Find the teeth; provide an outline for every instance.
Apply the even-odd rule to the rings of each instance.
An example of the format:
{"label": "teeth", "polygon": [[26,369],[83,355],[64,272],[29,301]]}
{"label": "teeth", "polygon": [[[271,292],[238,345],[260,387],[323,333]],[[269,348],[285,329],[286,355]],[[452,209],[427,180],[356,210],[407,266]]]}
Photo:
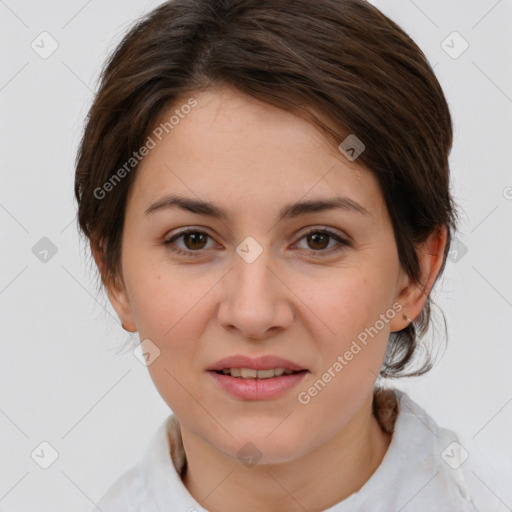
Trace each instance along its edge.
{"label": "teeth", "polygon": [[233,377],[246,378],[251,378],[266,379],[276,377],[276,376],[287,375],[294,373],[292,370],[286,370],[282,368],[269,369],[263,370],[258,370],[246,368],[231,368],[227,369],[223,369],[222,372],[225,375],[229,375]]}
{"label": "teeth", "polygon": [[259,372],[258,370],[243,368],[240,369],[242,379],[243,378],[255,378],[257,377]]}

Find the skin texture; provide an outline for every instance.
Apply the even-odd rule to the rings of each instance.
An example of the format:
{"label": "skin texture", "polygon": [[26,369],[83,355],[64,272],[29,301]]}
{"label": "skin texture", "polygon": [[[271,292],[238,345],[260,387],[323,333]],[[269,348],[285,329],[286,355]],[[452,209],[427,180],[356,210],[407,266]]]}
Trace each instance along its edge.
{"label": "skin texture", "polygon": [[[412,282],[400,267],[392,226],[378,183],[372,173],[342,155],[325,141],[315,127],[297,117],[228,88],[194,93],[199,104],[142,160],[128,198],[122,244],[122,275],[117,283],[108,284],[109,299],[127,330],[138,331],[141,340],[149,338],[162,353],[148,368],[158,391],[180,421],[188,469],[183,481],[191,493],[208,511],[281,511],[324,510],[358,490],[377,469],[390,443],[390,436],[382,431],[371,411],[372,391],[385,354],[389,334],[407,326],[404,314],[413,319],[419,314],[442,263],[447,231],[442,227],[418,250],[426,289]],[[221,358],[237,354],[255,356],[270,354],[290,359],[310,371],[298,386],[271,400],[248,401],[227,395],[204,369]],[[306,406],[297,401],[298,393],[308,389],[349,347],[365,327],[372,326],[395,302],[403,307]],[[369,215],[340,210],[311,213],[278,222],[278,213],[285,203],[345,195],[367,208]],[[143,214],[152,203],[168,193],[214,202],[228,211],[229,219],[221,220],[175,208]],[[193,254],[189,257],[174,253],[163,242],[187,226],[209,234],[207,238],[177,238],[174,245]],[[238,245],[251,235],[264,251],[250,264],[235,253]],[[249,441],[262,453],[259,463],[249,468],[237,459],[237,452]],[[350,244],[341,244],[335,239],[303,236],[310,228],[329,228]],[[93,247],[97,264],[103,269],[103,254]]]}

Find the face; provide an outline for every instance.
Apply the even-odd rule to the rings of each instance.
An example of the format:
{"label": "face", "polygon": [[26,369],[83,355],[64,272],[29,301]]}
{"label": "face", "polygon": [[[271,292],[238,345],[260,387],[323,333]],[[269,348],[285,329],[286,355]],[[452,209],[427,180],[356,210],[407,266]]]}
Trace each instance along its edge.
{"label": "face", "polygon": [[[193,94],[198,104],[163,137],[142,161],[128,197],[122,243],[122,287],[110,290],[111,301],[125,325],[137,330],[157,357],[147,366],[158,391],[185,428],[230,458],[250,441],[260,450],[264,462],[290,461],[315,449],[349,425],[356,418],[373,387],[383,361],[390,332],[406,327],[401,311],[414,318],[414,311],[405,309],[406,297],[400,294],[409,281],[400,268],[392,225],[375,176],[331,147],[312,125],[284,111],[226,88]],[[292,375],[248,381],[207,370],[229,356],[244,356],[254,359],[265,356],[281,357],[304,371]],[[225,363],[223,367],[249,367],[236,361]],[[197,202],[211,203],[221,215],[212,215],[212,209]],[[270,367],[285,367],[287,363],[270,361]],[[321,201],[337,203],[337,207],[322,206]],[[183,198],[180,207],[170,196]],[[289,205],[307,202],[310,208]]]}

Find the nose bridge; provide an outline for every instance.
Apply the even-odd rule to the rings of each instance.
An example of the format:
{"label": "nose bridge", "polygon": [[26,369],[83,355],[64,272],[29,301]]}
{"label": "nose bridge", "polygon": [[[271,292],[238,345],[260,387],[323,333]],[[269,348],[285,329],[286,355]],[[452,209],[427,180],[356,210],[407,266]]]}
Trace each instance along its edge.
{"label": "nose bridge", "polygon": [[272,264],[272,258],[271,249],[267,247],[262,247],[253,237],[248,237],[237,247],[234,261],[233,280],[231,292],[237,299],[238,305],[244,307],[249,303],[254,307],[261,308],[267,303],[272,303],[274,299],[272,296],[272,273],[269,268]]}
{"label": "nose bridge", "polygon": [[228,276],[229,280],[228,291],[221,309],[221,321],[224,325],[238,328],[244,336],[255,338],[264,336],[265,332],[271,328],[282,323],[283,319],[278,318],[278,293],[273,272],[272,253],[270,248],[263,248],[254,238],[249,237],[237,247],[232,270]]}

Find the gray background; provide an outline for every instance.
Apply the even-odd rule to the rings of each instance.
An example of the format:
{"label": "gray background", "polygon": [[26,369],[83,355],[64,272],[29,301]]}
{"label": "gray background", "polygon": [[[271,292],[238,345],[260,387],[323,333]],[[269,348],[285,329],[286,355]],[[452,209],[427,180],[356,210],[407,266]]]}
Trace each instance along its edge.
{"label": "gray background", "polygon": [[[78,240],[74,219],[73,178],[75,153],[102,63],[134,19],[162,2],[58,0],[39,2],[32,0],[0,0],[0,153],[1,157],[0,218],[1,256],[0,279],[1,342],[0,377],[0,511],[89,511],[111,484],[141,456],[152,433],[170,412],[152,384],[146,369],[129,350],[123,354],[117,350],[131,336],[123,331],[104,295],[97,295],[84,244]],[[451,159],[454,194],[463,211],[457,253],[452,253],[445,274],[432,295],[448,319],[448,349],[438,357],[438,365],[424,378],[396,383],[431,414],[438,423],[458,432],[471,457],[484,457],[485,467],[471,475],[471,487],[493,499],[497,510],[511,510],[512,444],[510,437],[512,422],[512,338],[510,332],[512,316],[512,175],[509,154],[512,137],[512,0],[445,1],[404,0],[372,2],[401,25],[426,53],[446,93],[454,117],[455,139]],[[39,52],[51,49],[52,40],[39,34],[46,30],[59,47],[45,59],[31,47],[33,40]],[[49,443],[59,456],[47,470],[40,467],[52,453],[42,442]],[[433,333],[439,345],[443,321],[435,308],[438,327]],[[466,40],[469,46],[460,56]]]}

